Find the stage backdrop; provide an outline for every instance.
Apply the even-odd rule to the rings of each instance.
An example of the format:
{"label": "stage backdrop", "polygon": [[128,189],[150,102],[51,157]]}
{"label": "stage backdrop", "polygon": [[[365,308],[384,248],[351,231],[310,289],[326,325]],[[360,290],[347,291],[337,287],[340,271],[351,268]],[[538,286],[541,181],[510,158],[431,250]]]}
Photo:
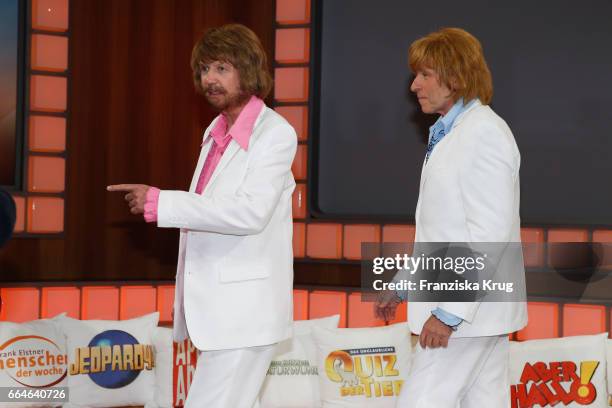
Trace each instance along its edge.
{"label": "stage backdrop", "polygon": [[420,173],[424,157],[428,127],[436,118],[420,114],[417,100],[408,90],[412,78],[407,65],[407,49],[412,41],[442,27],[462,27],[480,39],[493,76],[495,89],[492,106],[510,125],[522,155],[521,178],[521,213],[524,224],[612,226],[612,191],[609,187],[609,176],[612,172],[609,112],[612,102],[612,55],[609,51],[612,40],[612,3],[607,0],[591,0],[580,4],[550,0],[531,2],[523,0],[492,4],[484,0],[471,1],[409,2],[402,0],[382,0],[374,3],[369,0],[318,1],[317,20],[320,26],[316,57],[320,69],[315,80],[315,115],[313,127],[316,140],[312,203],[321,216],[342,217],[367,216],[368,220],[414,220]]}
{"label": "stage backdrop", "polygon": [[20,104],[22,100],[21,89],[20,73],[23,44],[20,43],[22,26],[23,8],[24,1],[14,0],[3,0],[0,4],[0,52],[0,177],[0,186],[16,187],[19,183],[17,168],[20,162],[18,154],[18,147],[21,143],[20,138],[21,124],[19,120],[21,113]]}
{"label": "stage backdrop", "polygon": [[70,77],[65,200],[65,228],[63,234],[54,236],[22,236],[15,238],[0,250],[0,281],[76,281],[173,279],[176,269],[178,230],[158,229],[129,214],[121,194],[109,194],[105,188],[108,184],[141,182],[165,189],[187,189],[199,154],[202,132],[216,114],[194,90],[189,61],[193,44],[207,29],[233,22],[245,24],[257,33],[269,55],[273,55],[275,9],[273,0],[184,0],[180,1],[154,0],[90,0],[70,2]]}

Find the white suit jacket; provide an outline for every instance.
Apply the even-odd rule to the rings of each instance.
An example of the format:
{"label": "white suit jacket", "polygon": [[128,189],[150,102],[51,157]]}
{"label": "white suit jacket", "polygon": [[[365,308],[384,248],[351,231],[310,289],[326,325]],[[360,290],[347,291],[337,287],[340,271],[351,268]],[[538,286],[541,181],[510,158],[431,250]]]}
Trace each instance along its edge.
{"label": "white suit jacket", "polygon": [[219,350],[271,344],[292,336],[293,305],[292,298],[293,274],[292,234],[292,193],[295,187],[291,166],[296,150],[297,138],[294,130],[282,116],[265,106],[257,119],[246,152],[232,139],[201,195],[195,193],[197,182],[213,140],[209,135],[217,119],[205,130],[203,145],[189,191],[160,191],[158,207],[158,226],[181,228],[174,305],[174,337],[177,341],[189,337],[199,350]]}
{"label": "white suit jacket", "polygon": [[[519,208],[520,195],[519,184],[520,155],[511,131],[505,122],[488,106],[482,105],[478,100],[456,118],[450,131],[436,146],[422,170],[419,197],[415,214],[416,222],[415,249],[419,242],[485,242],[490,243],[521,242]],[[425,322],[431,315],[431,311],[438,307],[464,319],[453,337],[487,336],[509,333],[523,328],[527,324],[526,302],[411,302],[408,294],[408,314],[409,326],[413,332],[419,334]],[[524,280],[524,268],[522,256],[501,256],[500,267],[508,268],[520,278],[516,280]]]}

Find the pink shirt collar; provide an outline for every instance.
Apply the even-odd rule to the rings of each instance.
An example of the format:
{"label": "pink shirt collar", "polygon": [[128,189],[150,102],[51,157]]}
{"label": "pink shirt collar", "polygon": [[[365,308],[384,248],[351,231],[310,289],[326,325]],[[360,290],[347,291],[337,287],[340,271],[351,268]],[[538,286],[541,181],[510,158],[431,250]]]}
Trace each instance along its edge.
{"label": "pink shirt collar", "polygon": [[218,145],[222,145],[226,143],[226,139],[229,135],[238,143],[243,150],[248,150],[249,142],[256,120],[264,106],[264,102],[258,97],[253,95],[240,113],[237,119],[228,132],[227,121],[225,114],[220,114],[216,123],[210,134]]}

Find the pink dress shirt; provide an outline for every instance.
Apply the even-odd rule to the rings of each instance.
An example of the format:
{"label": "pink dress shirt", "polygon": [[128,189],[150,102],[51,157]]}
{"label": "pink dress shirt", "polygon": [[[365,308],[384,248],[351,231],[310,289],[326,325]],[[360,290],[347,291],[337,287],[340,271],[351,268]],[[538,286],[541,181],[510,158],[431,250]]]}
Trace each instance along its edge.
{"label": "pink dress shirt", "polygon": [[[223,114],[219,115],[215,126],[208,135],[213,138],[213,144],[210,149],[198,180],[195,193],[200,195],[204,190],[209,181],[221,158],[232,139],[244,150],[248,150],[248,146],[255,122],[264,106],[264,102],[259,98],[252,95],[249,101],[242,110],[232,127],[228,130],[228,124],[226,116]],[[157,212],[160,190],[152,186],[147,192],[144,208],[144,217],[147,222],[157,222]]]}

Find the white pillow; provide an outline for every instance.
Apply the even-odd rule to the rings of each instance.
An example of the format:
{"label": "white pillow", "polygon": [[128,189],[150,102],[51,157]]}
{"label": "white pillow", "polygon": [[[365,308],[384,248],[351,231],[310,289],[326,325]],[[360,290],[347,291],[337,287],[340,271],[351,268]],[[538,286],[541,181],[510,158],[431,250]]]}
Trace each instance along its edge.
{"label": "white pillow", "polygon": [[[66,317],[59,320],[66,336],[69,361],[68,380],[70,403],[64,406],[108,407],[137,405],[143,405],[154,400],[155,391],[155,355],[153,345],[153,336],[160,314],[156,312],[138,318],[120,321],[92,320],[79,320]],[[99,356],[93,360],[89,355]],[[92,373],[94,363],[97,371]]]}
{"label": "white pillow", "polygon": [[410,366],[412,349],[410,339],[410,331],[406,322],[388,326],[371,328],[335,329],[313,328],[313,335],[317,348],[317,356],[322,404],[323,407],[341,407],[394,408],[403,385],[407,378]]}
{"label": "white pillow", "polygon": [[294,321],[294,334],[292,338],[279,343],[276,350],[277,354],[270,365],[260,396],[260,400],[262,408],[312,408],[321,406],[319,391],[318,371],[316,361],[316,349],[311,334],[312,327],[337,328],[340,315],[335,315],[328,317],[310,320]]}
{"label": "white pillow", "polygon": [[172,402],[173,368],[173,336],[171,328],[157,327],[154,333],[153,340],[153,344],[155,351],[155,396],[154,400],[147,403],[144,408],[173,408]]}
{"label": "white pillow", "polygon": [[[575,407],[603,408],[607,406],[606,379],[606,343],[607,333],[598,335],[567,337],[563,338],[517,342],[510,342],[510,368],[511,400],[512,406]],[[556,396],[560,397],[560,402],[554,403]]]}
{"label": "white pillow", "polygon": [[[66,341],[56,318],[36,320],[22,323],[0,322],[0,387],[29,387],[33,390],[40,388],[67,387]],[[63,403],[44,402],[17,403],[0,402],[0,407],[50,407],[59,406]]]}

